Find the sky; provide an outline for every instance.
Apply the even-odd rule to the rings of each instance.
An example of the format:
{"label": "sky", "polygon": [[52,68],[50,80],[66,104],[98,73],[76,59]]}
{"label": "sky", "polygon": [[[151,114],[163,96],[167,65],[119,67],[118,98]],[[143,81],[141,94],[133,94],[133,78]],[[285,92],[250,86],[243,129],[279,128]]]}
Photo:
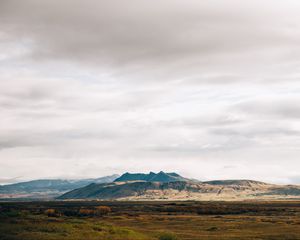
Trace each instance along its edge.
{"label": "sky", "polygon": [[160,1],[138,0],[0,0],[0,184],[39,178],[75,178],[98,177],[116,173],[160,171],[177,172],[184,176],[201,180],[224,179],[251,179],[283,184],[300,184],[300,14],[300,1],[296,0],[166,0]]}

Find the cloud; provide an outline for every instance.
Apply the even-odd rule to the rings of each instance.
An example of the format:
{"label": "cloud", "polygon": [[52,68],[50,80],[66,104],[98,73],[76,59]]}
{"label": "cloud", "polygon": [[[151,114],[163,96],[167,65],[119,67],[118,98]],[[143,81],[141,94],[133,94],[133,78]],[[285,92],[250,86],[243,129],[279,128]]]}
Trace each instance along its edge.
{"label": "cloud", "polygon": [[293,176],[288,179],[288,183],[293,184],[300,184],[300,176],[298,175],[294,175],[296,176]]}
{"label": "cloud", "polygon": [[255,99],[237,104],[235,107],[239,110],[246,114],[253,114],[259,116],[272,118],[283,119],[299,119],[300,115],[300,99],[296,93],[294,94],[290,93],[280,98],[269,97],[265,97],[260,99]]}
{"label": "cloud", "polygon": [[178,1],[166,1],[159,3],[153,3],[146,1],[134,1],[129,4],[125,1],[88,0],[84,2],[80,1],[46,1],[26,0],[21,2],[12,0],[3,0],[1,4],[1,28],[9,35],[31,42],[31,57],[39,61],[54,60],[63,60],[70,61],[96,68],[117,78],[139,81],[164,81],[185,80],[200,83],[227,83],[232,80],[236,81],[236,75],[242,81],[244,75],[252,76],[251,82],[261,78],[265,79],[283,74],[291,74],[300,56],[298,42],[300,35],[297,30],[299,19],[297,9],[300,4],[296,1],[289,1],[285,4],[271,1],[250,1],[243,3],[234,0],[205,2],[193,1],[186,2]]}
{"label": "cloud", "polygon": [[16,177],[12,178],[0,178],[0,185],[3,184],[10,184],[20,181],[20,178],[22,177]]}
{"label": "cloud", "polygon": [[176,121],[171,121],[161,122],[161,124],[170,127],[177,127],[196,128],[213,127],[222,126],[235,125],[243,122],[243,118],[242,120],[239,116],[236,116],[228,114],[229,115],[223,114],[225,115],[213,113],[212,114],[208,114],[200,116],[186,117],[182,117],[179,119],[174,120]]}
{"label": "cloud", "polygon": [[240,128],[234,127],[236,128],[217,128],[212,130],[211,133],[218,135],[222,135],[235,137],[242,136],[249,138],[252,138],[260,136],[271,136],[273,137],[277,135],[282,136],[299,136],[300,132],[300,131],[296,130],[292,130],[285,127],[278,127],[274,126],[270,127],[267,123],[266,125],[261,124],[258,126],[249,126],[246,128]]}
{"label": "cloud", "polygon": [[[295,176],[293,169],[299,167],[299,102],[300,50],[299,46],[300,32],[299,2],[295,0],[279,1],[239,1],[235,0],[189,1],[169,0],[157,2],[142,0],[125,1],[117,0],[65,0],[59,1],[17,0],[1,0],[0,8],[0,175],[8,179],[18,176],[26,178],[85,175],[89,177],[125,171],[179,171],[196,178],[254,178],[262,180],[280,181]],[[236,169],[226,167],[226,172],[223,166],[237,166]]]}

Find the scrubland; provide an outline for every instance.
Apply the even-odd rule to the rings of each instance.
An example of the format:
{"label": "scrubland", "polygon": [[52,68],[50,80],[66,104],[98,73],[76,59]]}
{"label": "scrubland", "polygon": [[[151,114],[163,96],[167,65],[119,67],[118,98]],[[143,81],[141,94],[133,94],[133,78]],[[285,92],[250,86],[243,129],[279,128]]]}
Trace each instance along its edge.
{"label": "scrubland", "polygon": [[75,240],[80,239],[89,240],[176,240],[190,240],[213,239],[219,240],[240,239],[300,239],[300,202],[296,201],[256,202],[165,202],[126,202],[108,201],[104,202],[98,201],[54,201],[50,202],[6,202],[0,203],[0,240]]}

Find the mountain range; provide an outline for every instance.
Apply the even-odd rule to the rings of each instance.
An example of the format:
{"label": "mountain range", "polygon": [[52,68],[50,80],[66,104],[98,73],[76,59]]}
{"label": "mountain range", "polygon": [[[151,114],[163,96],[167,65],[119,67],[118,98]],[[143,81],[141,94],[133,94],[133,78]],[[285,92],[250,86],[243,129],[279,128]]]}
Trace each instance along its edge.
{"label": "mountain range", "polygon": [[57,199],[91,199],[114,200],[240,200],[259,199],[263,200],[274,199],[300,199],[300,186],[294,185],[277,185],[251,180],[219,180],[202,182],[182,177],[176,173],[166,173],[162,172],[156,173],[151,172],[148,174],[134,174],[126,173],[119,177],[114,182],[101,184],[93,183],[81,188],[73,190],[62,195]]}
{"label": "mountain range", "polygon": [[42,179],[23,182],[5,185],[0,185],[0,198],[33,198],[33,199],[40,198],[53,198],[59,196],[64,193],[72,190],[86,186],[92,183],[108,183],[113,181],[120,176],[114,173],[114,175],[108,176],[92,179],[78,179],[74,180],[62,179]]}
{"label": "mountain range", "polygon": [[300,199],[300,186],[296,185],[277,185],[251,180],[227,180],[201,181],[185,178],[174,172],[168,173],[161,171],[157,173],[151,172],[147,174],[141,173],[125,173],[121,176],[117,175],[113,175],[99,178],[89,179],[70,180],[62,179],[43,179],[0,186],[0,199],[57,199],[61,200],[82,199],[113,200],[249,200]]}

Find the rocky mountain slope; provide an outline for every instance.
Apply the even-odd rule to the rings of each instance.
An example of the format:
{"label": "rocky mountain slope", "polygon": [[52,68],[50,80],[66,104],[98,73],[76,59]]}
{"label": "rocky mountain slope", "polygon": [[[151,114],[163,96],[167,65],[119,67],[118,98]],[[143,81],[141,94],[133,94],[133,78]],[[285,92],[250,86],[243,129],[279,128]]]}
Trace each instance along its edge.
{"label": "rocky mountain slope", "polygon": [[[258,199],[291,199],[300,198],[300,186],[295,186],[289,185],[285,186],[271,184],[250,180],[224,180],[201,182],[186,179],[176,174],[180,181],[173,181],[172,178],[169,182],[162,178],[162,181],[153,181],[148,176],[154,174],[130,174],[126,173],[112,183],[104,184],[96,184],[94,183],[82,188],[76,189],[60,196],[59,199],[97,199],[110,200],[114,199],[121,200],[235,200]],[[149,181],[144,179],[150,179]]]}

